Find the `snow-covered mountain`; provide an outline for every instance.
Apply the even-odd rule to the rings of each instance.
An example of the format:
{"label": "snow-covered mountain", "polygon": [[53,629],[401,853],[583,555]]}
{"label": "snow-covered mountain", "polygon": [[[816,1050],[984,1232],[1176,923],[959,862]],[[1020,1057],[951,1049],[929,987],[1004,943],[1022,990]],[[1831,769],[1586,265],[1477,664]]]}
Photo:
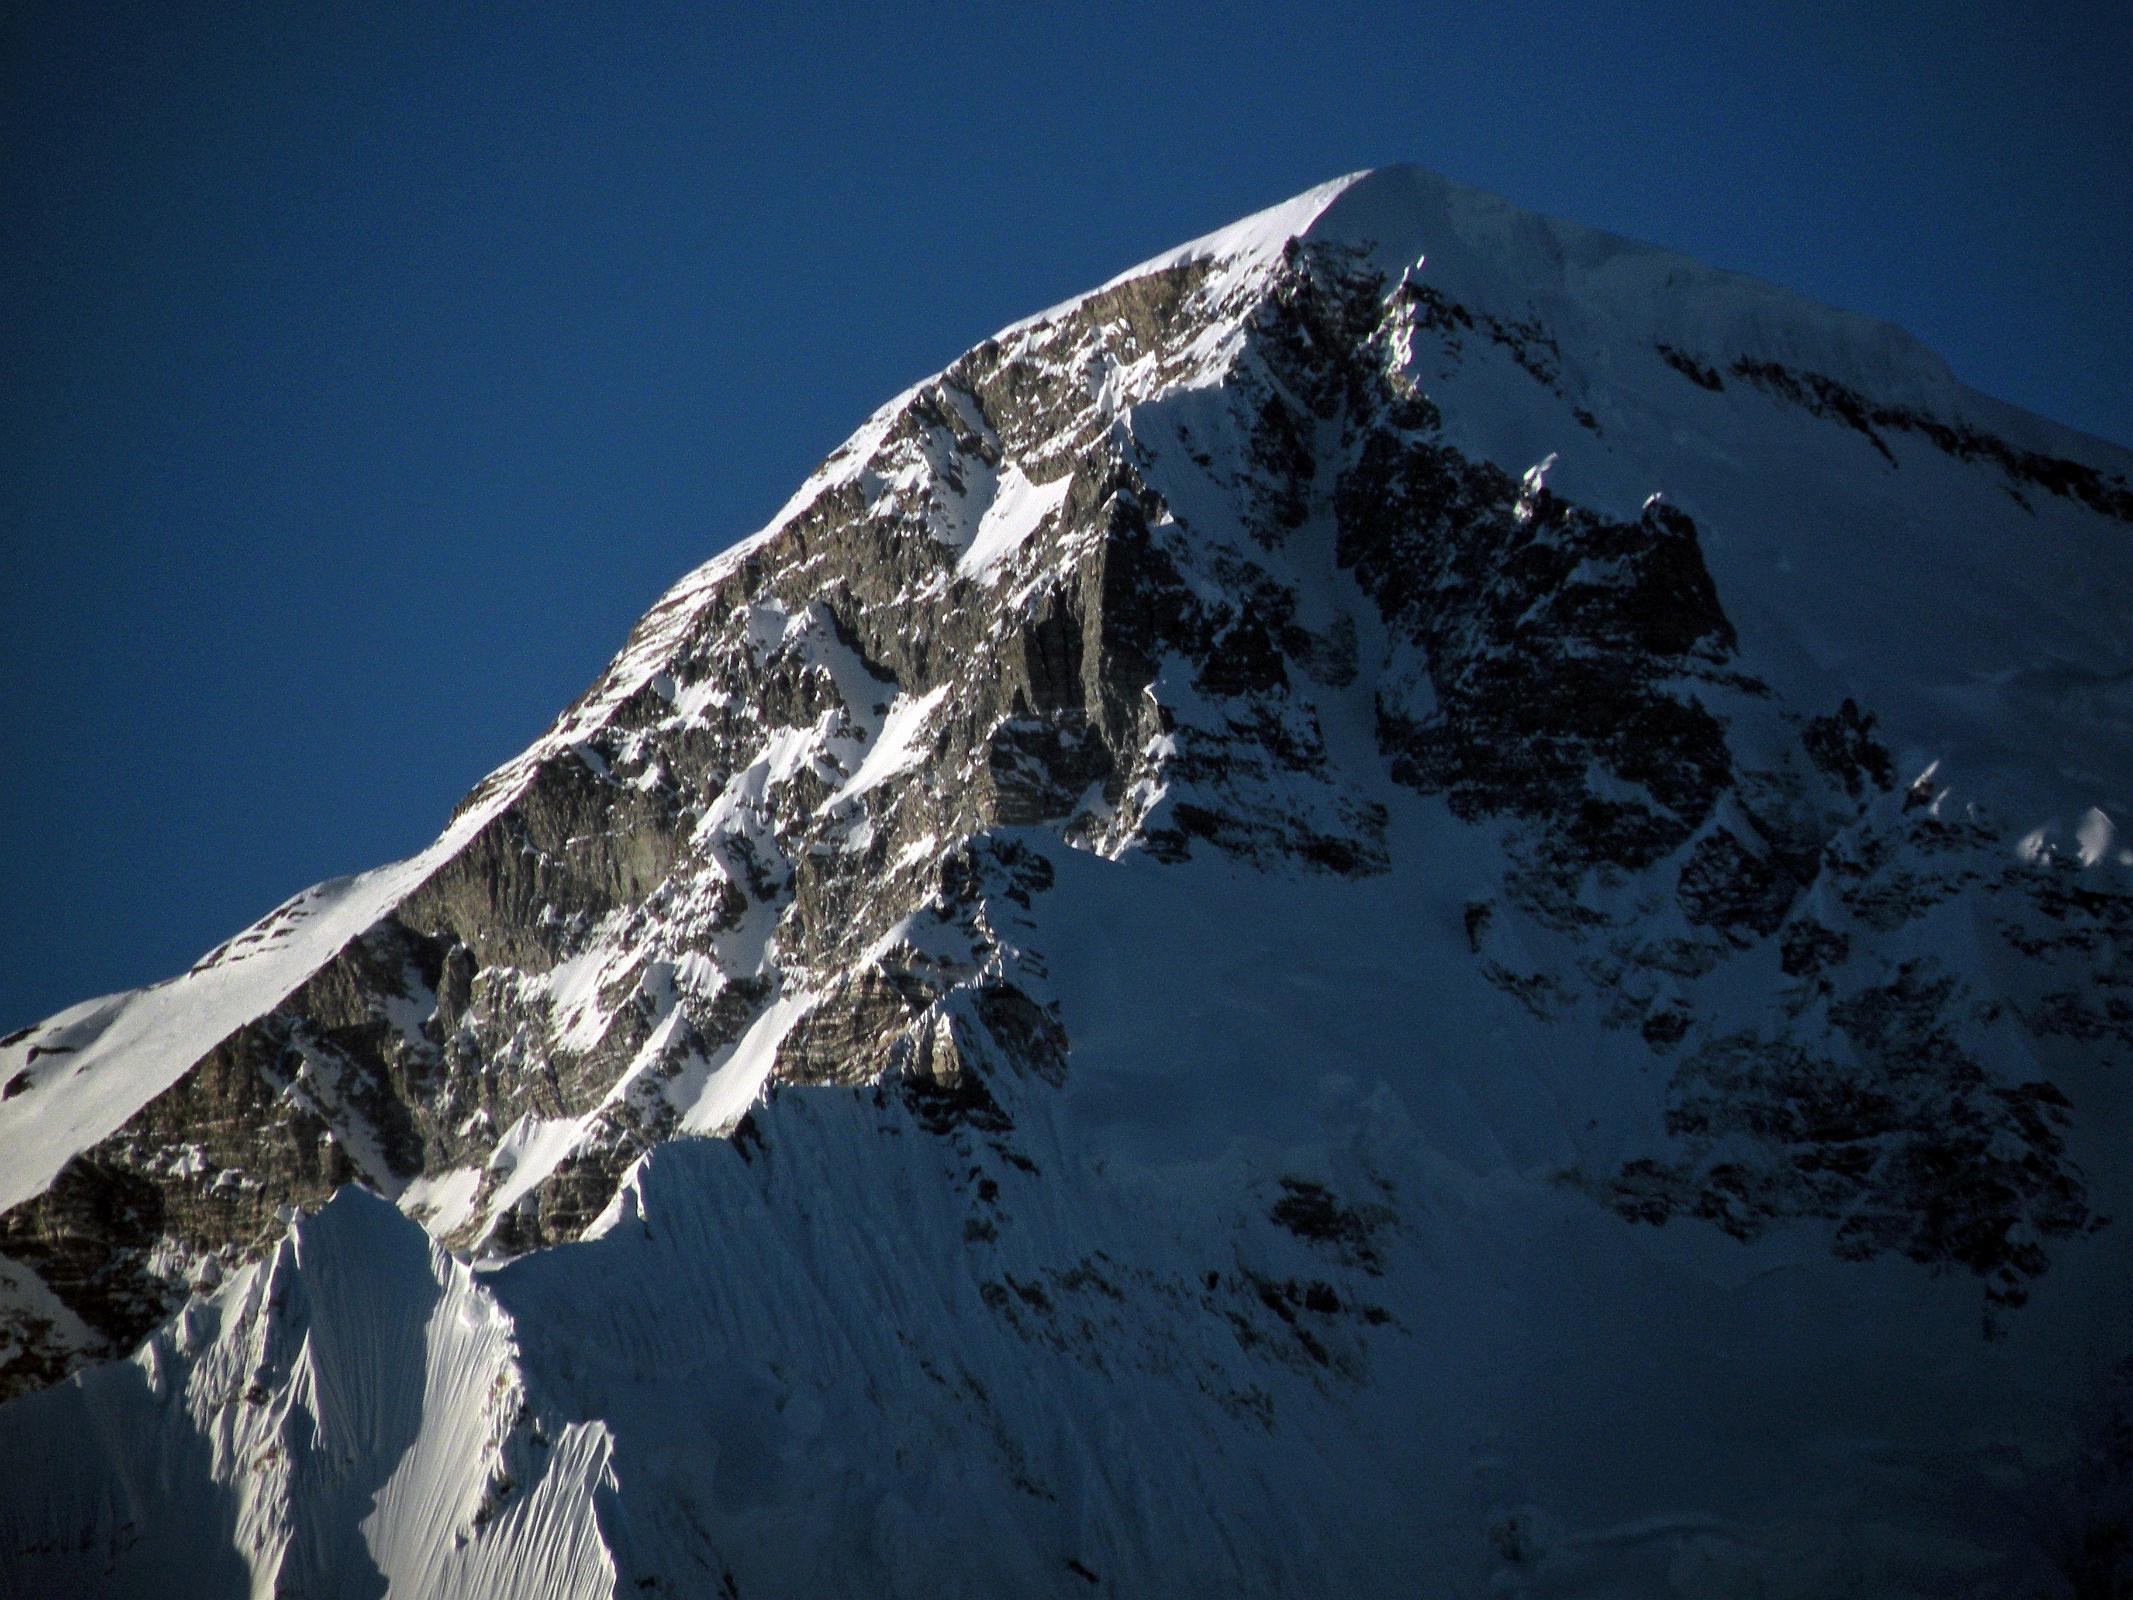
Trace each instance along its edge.
{"label": "snow-covered mountain", "polygon": [[165,985],[82,1004],[0,1045],[0,1590],[35,1595],[2077,1594],[2133,1561],[2133,1181],[2133,853],[2114,831],[2133,804],[2133,456],[1973,393],[1900,331],[1397,167],[1324,185],[1000,333],[879,410],[762,530],[683,579],[542,741],[482,783],[422,856],[302,894]]}

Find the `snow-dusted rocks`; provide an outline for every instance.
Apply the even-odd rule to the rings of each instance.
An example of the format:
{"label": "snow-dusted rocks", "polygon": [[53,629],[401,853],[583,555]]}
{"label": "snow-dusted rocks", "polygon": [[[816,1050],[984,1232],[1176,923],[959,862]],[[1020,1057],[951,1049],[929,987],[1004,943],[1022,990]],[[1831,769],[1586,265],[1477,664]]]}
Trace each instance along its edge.
{"label": "snow-dusted rocks", "polygon": [[483,783],[423,857],[298,898],[169,985],[80,1007],[0,1046],[0,1368],[3,1459],[90,1439],[48,1480],[0,1469],[0,1576],[38,1592],[105,1592],[182,1565],[204,1592],[583,1593],[1401,1592],[1427,1572],[1449,1593],[2051,1593],[2114,1538],[2133,1465],[2109,1449],[2133,1311],[2119,1230],[2133,1175],[2120,1143],[2133,1053],[2133,906],[2116,822],[2133,800],[2122,687],[2133,674],[2133,509],[2126,454],[1975,396],[1898,332],[1399,168],[1320,188],[1001,333],[877,412],[766,528],[677,584],[550,735]]}

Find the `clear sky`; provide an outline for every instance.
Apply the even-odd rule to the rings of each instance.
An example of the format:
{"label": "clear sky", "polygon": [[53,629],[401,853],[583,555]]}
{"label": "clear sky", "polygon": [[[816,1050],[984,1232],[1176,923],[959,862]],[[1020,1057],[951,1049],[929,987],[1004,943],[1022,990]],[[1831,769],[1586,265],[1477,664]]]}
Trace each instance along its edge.
{"label": "clear sky", "polygon": [[86,996],[166,977],[297,889],[419,849],[459,795],[581,690],[666,583],[761,522],[874,405],[988,334],[1149,254],[1347,170],[1408,159],[1542,210],[1658,242],[1908,326],[1977,386],[2101,435],[2133,441],[2133,8],[2126,5],[1413,6],[1139,5],[96,6],[21,2],[0,11],[0,732],[6,755],[0,857],[0,1030]]}

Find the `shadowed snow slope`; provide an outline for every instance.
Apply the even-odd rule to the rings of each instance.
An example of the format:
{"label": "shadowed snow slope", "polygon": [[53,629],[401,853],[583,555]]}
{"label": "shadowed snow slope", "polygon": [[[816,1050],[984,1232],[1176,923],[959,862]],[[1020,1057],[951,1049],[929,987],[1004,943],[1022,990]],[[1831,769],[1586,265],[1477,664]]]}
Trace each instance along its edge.
{"label": "shadowed snow slope", "polygon": [[2112,1593],[2133,1547],[2133,1298],[2122,1239],[2133,1024],[2133,490],[2127,453],[1974,394],[1900,331],[1397,167],[1324,185],[1001,332],[874,414],[766,528],[682,579],[543,740],[481,784],[422,857],[301,896],[170,984],[81,1006],[0,1045],[0,1387],[0,1590],[37,1594],[574,1595],[1076,1594],[1987,1595]]}

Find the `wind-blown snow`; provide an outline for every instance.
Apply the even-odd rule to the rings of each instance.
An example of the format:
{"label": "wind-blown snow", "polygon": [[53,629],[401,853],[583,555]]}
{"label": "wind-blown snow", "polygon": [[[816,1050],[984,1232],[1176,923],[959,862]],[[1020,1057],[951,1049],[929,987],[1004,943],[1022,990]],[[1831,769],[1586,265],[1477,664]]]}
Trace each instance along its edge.
{"label": "wind-blown snow", "polygon": [[500,794],[485,807],[464,813],[429,849],[406,861],[306,890],[207,956],[179,979],[72,1007],[0,1048],[0,1081],[27,1069],[33,1088],[0,1102],[0,1211],[43,1191],[71,1157],[110,1135],[225,1037],[270,1010],[446,862],[509,797]]}
{"label": "wind-blown snow", "polygon": [[1062,318],[1096,295],[1138,278],[1188,263],[1209,262],[1217,267],[1221,287],[1233,286],[1277,258],[1292,239],[1308,235],[1316,222],[1343,193],[1372,173],[1359,171],[1326,182],[1292,198],[1143,261],[1090,290],[1012,324],[994,336],[1002,340]]}
{"label": "wind-blown snow", "polygon": [[1012,466],[1002,475],[993,499],[981,519],[974,538],[959,560],[957,571],[965,576],[994,581],[996,568],[1009,557],[1062,505],[1073,484],[1071,474],[1064,474],[1043,485],[1033,484]]}
{"label": "wind-blown snow", "polygon": [[944,699],[948,688],[945,684],[921,696],[900,696],[893,702],[879,733],[859,766],[826,804],[831,806],[866,793],[921,762],[926,755],[920,740],[929,719]]}

